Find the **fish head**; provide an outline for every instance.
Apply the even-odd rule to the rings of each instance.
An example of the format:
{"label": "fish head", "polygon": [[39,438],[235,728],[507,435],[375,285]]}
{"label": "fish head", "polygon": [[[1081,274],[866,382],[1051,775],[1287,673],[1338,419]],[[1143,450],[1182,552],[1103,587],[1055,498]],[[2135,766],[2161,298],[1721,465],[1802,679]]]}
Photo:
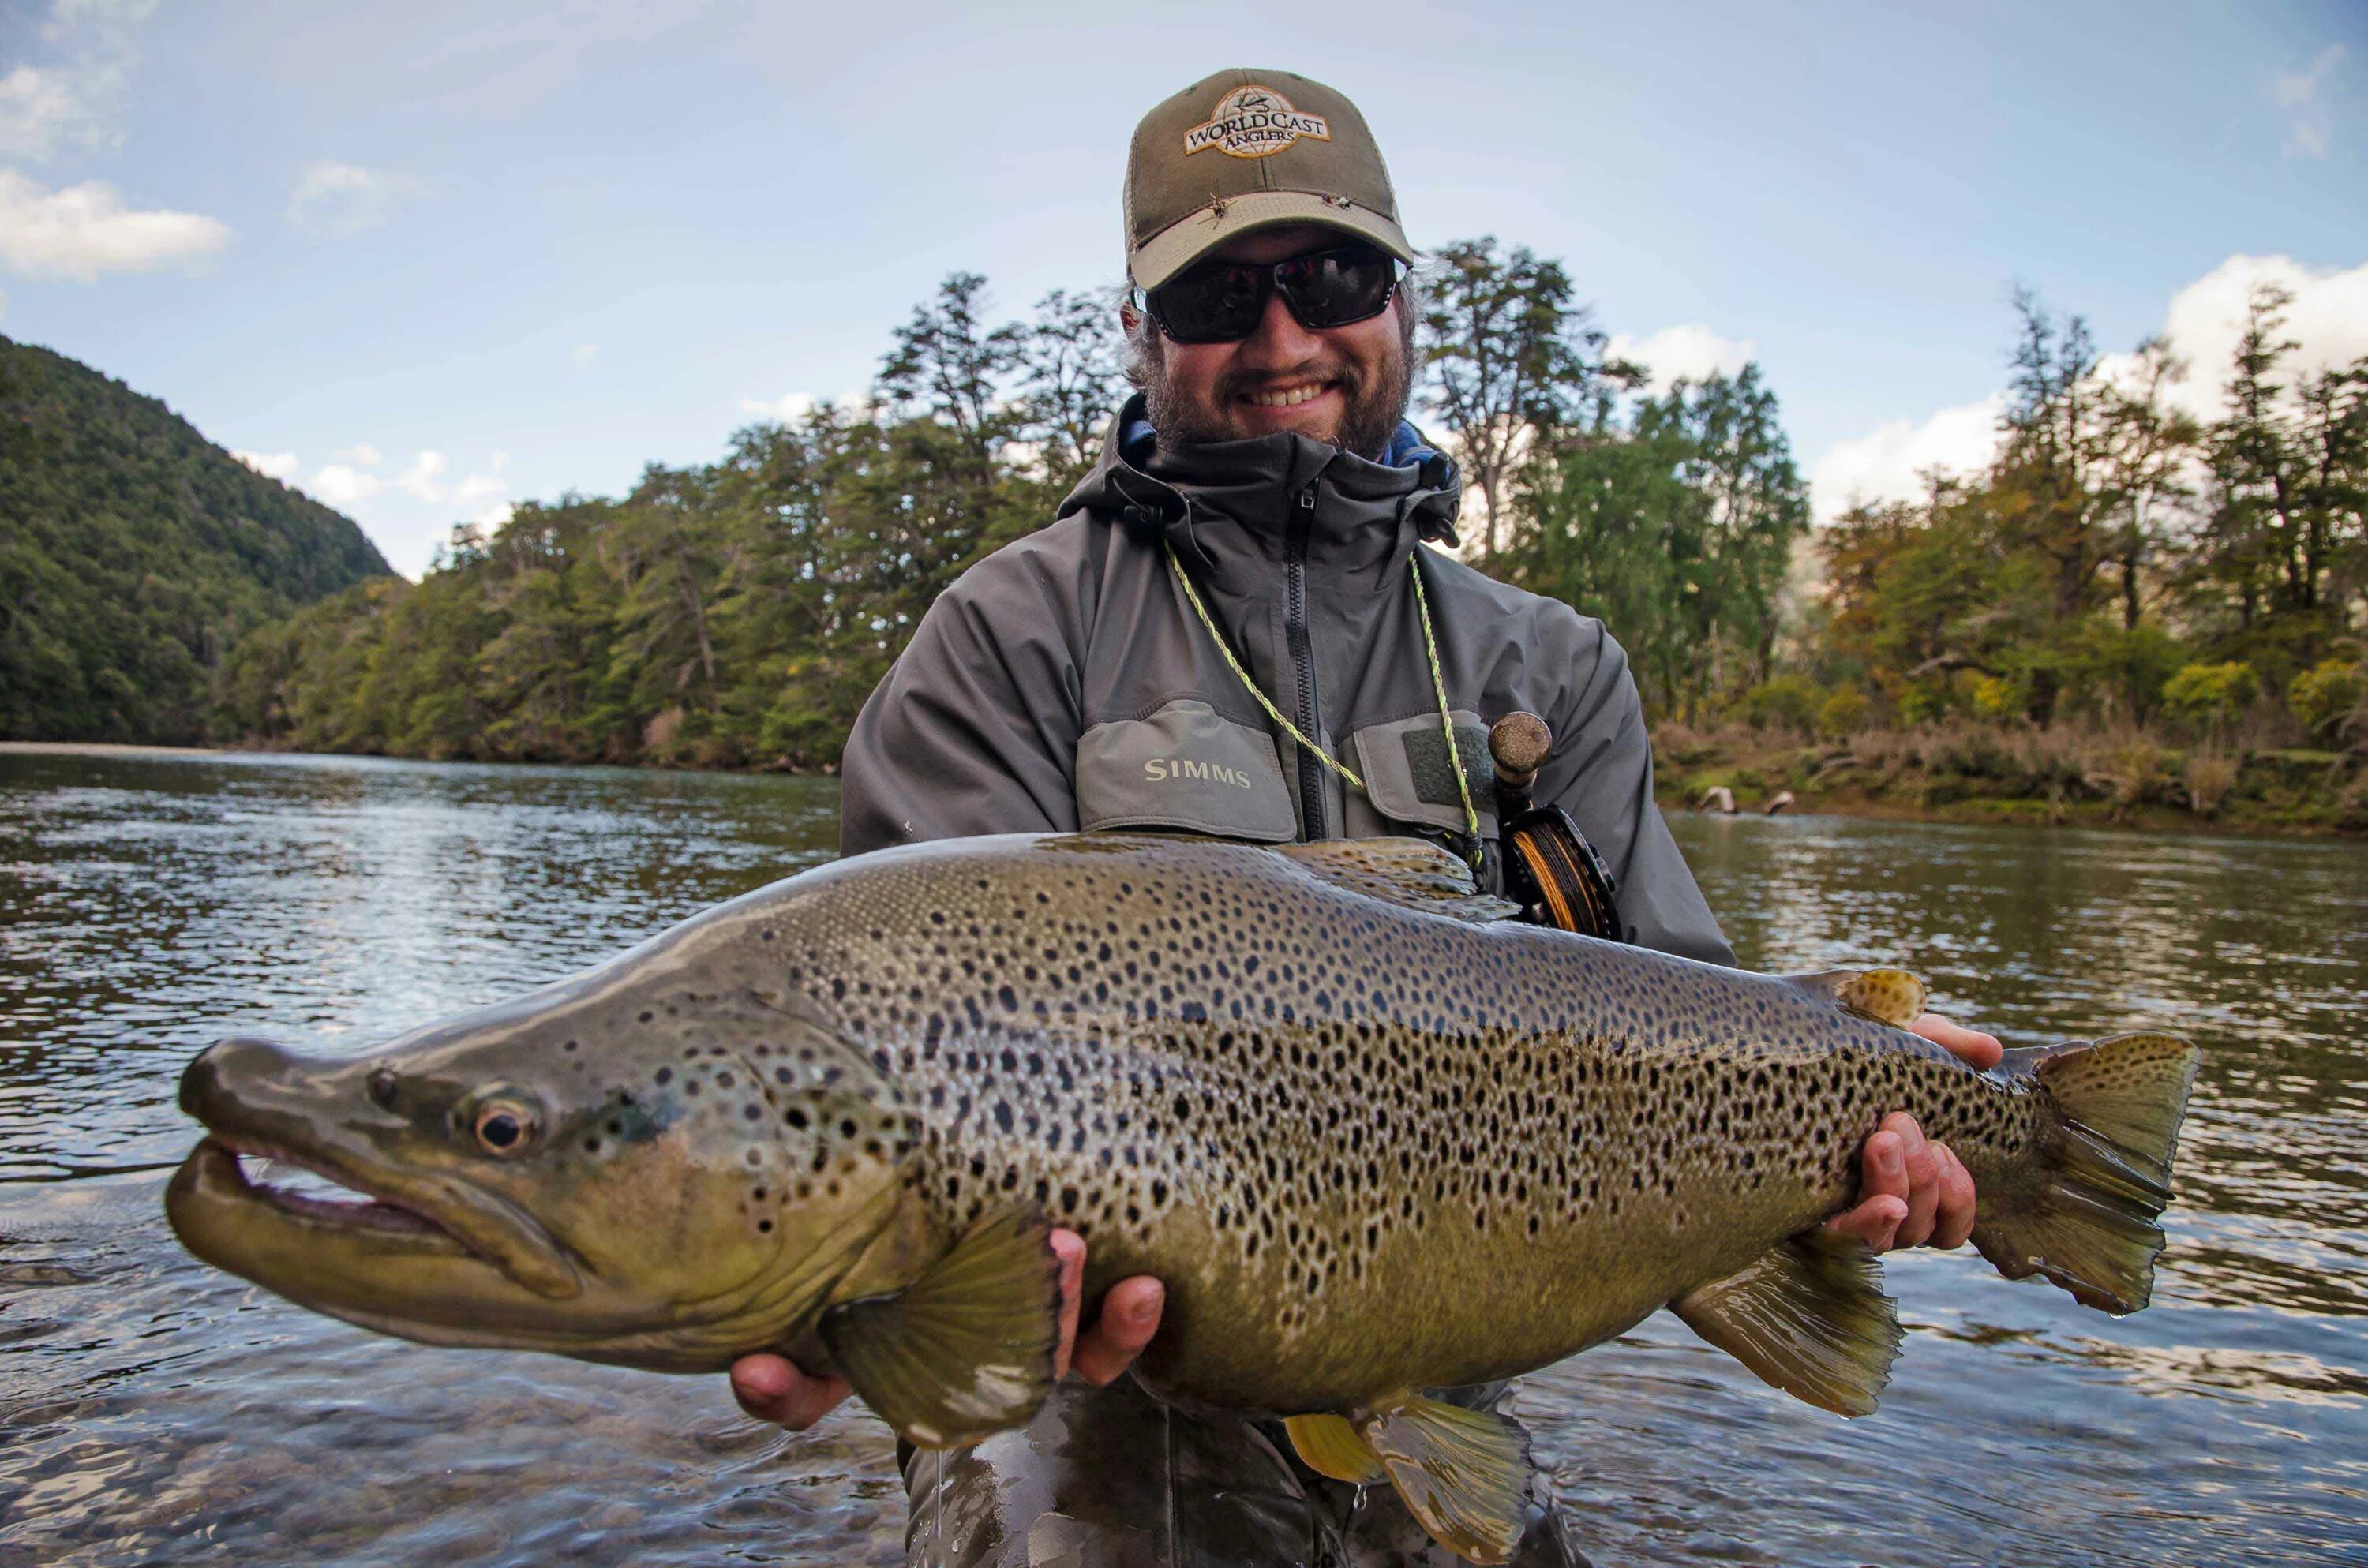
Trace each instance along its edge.
{"label": "fish head", "polygon": [[[589,1359],[678,1371],[720,1368],[743,1352],[791,1342],[831,1301],[897,1285],[926,1243],[911,1169],[921,1124],[869,1055],[773,994],[681,962],[620,964],[427,1028],[361,1059],[303,1058],[265,1040],[224,1040],[185,1071],[180,1103],[208,1132],[170,1186],[166,1210],[182,1242],[198,1256],[324,1313],[430,1344],[544,1348]],[[252,1180],[240,1160],[256,1157],[299,1166],[347,1190],[327,1198]]]}

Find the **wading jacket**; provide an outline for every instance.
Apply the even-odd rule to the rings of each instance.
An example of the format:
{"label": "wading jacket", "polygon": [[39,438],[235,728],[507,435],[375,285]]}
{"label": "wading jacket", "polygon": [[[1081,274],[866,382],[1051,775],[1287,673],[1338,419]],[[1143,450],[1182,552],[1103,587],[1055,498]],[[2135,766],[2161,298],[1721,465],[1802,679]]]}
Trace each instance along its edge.
{"label": "wading jacket", "polygon": [[[1462,832],[1466,821],[1449,757],[1408,562],[1423,574],[1460,752],[1486,836],[1496,835],[1486,725],[1517,709],[1543,716],[1554,739],[1532,797],[1567,809],[1614,875],[1619,912],[1632,941],[1712,962],[1735,961],[1654,801],[1649,744],[1624,653],[1600,624],[1563,604],[1497,583],[1420,541],[1452,539],[1459,491],[1456,469],[1406,426],[1381,463],[1294,435],[1170,449],[1154,437],[1138,397],[1114,420],[1103,457],[1046,528],[985,558],[940,595],[859,718],[845,752],[842,848],[848,855],[911,841],[995,833],[1140,828],[1186,830],[1257,841]],[[1173,579],[1162,546],[1174,551],[1237,657],[1278,710],[1365,782],[1352,790],[1268,721]]]}

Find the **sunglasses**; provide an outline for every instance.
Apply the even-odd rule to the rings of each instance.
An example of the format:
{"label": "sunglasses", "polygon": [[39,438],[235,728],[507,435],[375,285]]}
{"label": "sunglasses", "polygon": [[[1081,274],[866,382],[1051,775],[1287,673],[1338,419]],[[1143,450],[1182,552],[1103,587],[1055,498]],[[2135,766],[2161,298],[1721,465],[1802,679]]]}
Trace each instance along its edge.
{"label": "sunglasses", "polygon": [[1279,292],[1292,317],[1304,327],[1317,331],[1372,319],[1389,306],[1397,278],[1395,261],[1377,247],[1353,245],[1299,255],[1273,264],[1220,260],[1201,263],[1144,295],[1146,310],[1168,337],[1181,344],[1210,344],[1238,341],[1254,333],[1270,298]]}

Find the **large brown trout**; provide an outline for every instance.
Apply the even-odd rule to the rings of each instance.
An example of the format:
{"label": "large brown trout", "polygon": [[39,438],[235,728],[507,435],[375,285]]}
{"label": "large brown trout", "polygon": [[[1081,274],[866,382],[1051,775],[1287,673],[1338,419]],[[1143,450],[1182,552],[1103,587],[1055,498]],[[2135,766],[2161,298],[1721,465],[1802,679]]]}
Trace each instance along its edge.
{"label": "large brown trout", "polygon": [[[1414,1392],[1511,1376],[1604,1341],[1665,1305],[1777,1387],[1844,1414],[1872,1410],[1900,1336],[1873,1259],[1820,1227],[1854,1196],[1857,1149],[1887,1111],[1909,1110],[1961,1156],[1978,1185],[1980,1251],[2009,1277],[2042,1276],[2108,1312],[2145,1305],[2194,1047],[2158,1034],[2017,1052],[1985,1074],[1899,1028],[1921,1007],[1922,986],[1897,971],[1767,978],[1505,921],[1450,858],[1413,841],[1333,842],[1279,850],[1198,839],[1089,835],[971,839],[886,851],[816,869],[720,906],[581,976],[420,1029],[360,1060],[303,1060],[259,1040],[223,1041],[188,1069],[181,1101],[209,1131],[169,1188],[171,1222],[198,1256],[336,1317],[435,1345],[529,1347],[643,1368],[700,1372],[768,1346],[840,1371],[896,1430],[921,1446],[952,1446],[1027,1420],[1052,1381],[1057,1294],[1050,1224],[1089,1237],[1089,1292],[1138,1271],[1167,1281],[1166,1316],[1137,1372],[1163,1398],[1281,1415],[1304,1458],[1328,1475],[1394,1483],[1436,1538],[1474,1562],[1502,1562],[1520,1532],[1520,1429]],[[241,1154],[294,1162],[369,1199],[348,1203],[250,1182]]]}

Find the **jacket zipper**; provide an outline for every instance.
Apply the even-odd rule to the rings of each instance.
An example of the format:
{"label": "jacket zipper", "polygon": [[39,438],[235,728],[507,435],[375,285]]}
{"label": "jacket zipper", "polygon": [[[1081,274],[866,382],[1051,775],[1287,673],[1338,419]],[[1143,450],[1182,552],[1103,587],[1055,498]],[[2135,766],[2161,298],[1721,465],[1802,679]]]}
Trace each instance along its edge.
{"label": "jacket zipper", "polygon": [[[1321,727],[1311,641],[1306,616],[1305,565],[1316,502],[1315,483],[1311,482],[1297,496],[1288,528],[1285,567],[1287,644],[1295,667],[1300,727],[1312,740],[1320,738]],[[1327,836],[1321,767],[1304,746],[1297,749],[1304,837],[1312,841]]]}

